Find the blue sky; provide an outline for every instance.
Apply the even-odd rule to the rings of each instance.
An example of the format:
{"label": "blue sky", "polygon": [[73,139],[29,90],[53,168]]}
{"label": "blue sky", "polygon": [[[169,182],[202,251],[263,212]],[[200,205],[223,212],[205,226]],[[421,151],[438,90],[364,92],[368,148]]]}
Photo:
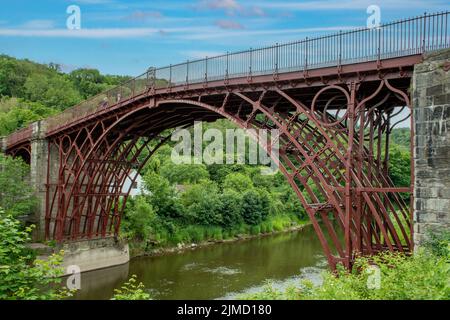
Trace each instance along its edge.
{"label": "blue sky", "polygon": [[[296,0],[192,0],[188,1],[168,0],[127,1],[123,0],[0,0],[0,53],[45,63],[53,62],[60,63],[66,71],[81,67],[94,67],[104,73],[134,75],[142,73],[150,66],[157,67],[212,55],[293,40],[355,27],[365,26],[368,15],[366,10],[369,5],[378,5],[381,9],[381,23],[425,13],[449,10],[449,0],[362,0],[358,1],[352,0]],[[69,15],[66,10],[69,5],[78,5],[81,10],[81,30],[68,30],[65,23]]]}

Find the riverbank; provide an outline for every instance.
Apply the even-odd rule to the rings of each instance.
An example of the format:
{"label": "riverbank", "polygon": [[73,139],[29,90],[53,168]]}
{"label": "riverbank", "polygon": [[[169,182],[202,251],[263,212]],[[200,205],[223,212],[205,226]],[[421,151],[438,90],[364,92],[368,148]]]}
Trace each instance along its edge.
{"label": "riverbank", "polygon": [[360,272],[348,272],[344,269],[337,269],[337,274],[328,270],[322,273],[323,282],[319,285],[313,285],[311,281],[303,280],[284,288],[277,288],[269,284],[264,289],[254,293],[239,295],[237,299],[254,300],[382,300],[450,300],[450,289],[449,285],[450,273],[449,263],[450,259],[450,232],[444,230],[438,233],[431,233],[428,240],[412,255],[397,253],[384,252],[370,257],[358,257],[355,262],[355,268]]}
{"label": "riverbank", "polygon": [[[242,226],[237,230],[247,230],[247,232],[237,233],[235,235],[233,231],[229,231],[229,237],[222,237],[218,239],[213,237],[200,241],[180,242],[176,244],[170,245],[149,247],[152,243],[130,239],[128,240],[130,251],[130,259],[141,257],[155,257],[169,254],[180,253],[218,244],[238,242],[252,239],[265,237],[278,234],[292,232],[301,230],[307,226],[311,225],[310,221],[294,219],[288,216],[277,217],[277,223],[272,223],[275,221],[267,221],[264,226],[269,225],[265,228],[259,225],[255,226]],[[254,231],[258,229],[258,233]]]}

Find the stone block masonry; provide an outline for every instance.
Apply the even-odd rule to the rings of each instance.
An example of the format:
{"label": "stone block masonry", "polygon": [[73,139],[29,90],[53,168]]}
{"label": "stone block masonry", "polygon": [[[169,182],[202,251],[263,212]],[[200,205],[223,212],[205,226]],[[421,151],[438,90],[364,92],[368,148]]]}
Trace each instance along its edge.
{"label": "stone block masonry", "polygon": [[450,230],[450,50],[444,50],[426,55],[423,62],[415,66],[412,84],[412,91],[415,133],[414,141],[415,145],[413,159],[415,168],[414,191],[414,241],[416,248],[423,242],[429,231],[444,229]]}

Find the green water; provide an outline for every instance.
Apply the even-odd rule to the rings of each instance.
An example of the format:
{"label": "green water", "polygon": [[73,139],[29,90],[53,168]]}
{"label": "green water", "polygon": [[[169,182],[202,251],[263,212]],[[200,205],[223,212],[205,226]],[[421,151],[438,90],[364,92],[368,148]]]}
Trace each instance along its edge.
{"label": "green water", "polygon": [[193,250],[156,257],[146,257],[136,258],[124,265],[82,274],[81,281],[81,288],[75,299],[109,299],[113,293],[113,289],[117,288],[133,274],[138,276],[154,299],[203,299],[234,298],[237,294],[253,292],[260,290],[268,280],[276,286],[282,287],[306,277],[314,281],[320,281],[320,272],[327,267],[320,244],[311,225],[300,231],[273,235],[258,238],[214,245]]}

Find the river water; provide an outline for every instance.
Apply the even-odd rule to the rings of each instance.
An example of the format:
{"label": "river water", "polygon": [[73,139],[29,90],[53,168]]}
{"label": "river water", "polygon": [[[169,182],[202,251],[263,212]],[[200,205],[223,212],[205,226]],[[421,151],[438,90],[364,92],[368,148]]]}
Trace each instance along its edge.
{"label": "river water", "polygon": [[285,287],[306,277],[315,282],[320,282],[320,273],[328,267],[322,253],[322,249],[312,226],[306,226],[303,230],[226,243],[217,244],[183,252],[154,257],[142,257],[133,259],[125,265],[84,273],[81,278],[81,290],[76,294],[75,299],[109,299],[113,294],[114,288],[118,288],[133,274],[137,275],[139,281],[143,282],[153,299],[224,299],[233,298],[243,293],[252,293],[262,290],[267,282],[271,282],[275,287]]}

